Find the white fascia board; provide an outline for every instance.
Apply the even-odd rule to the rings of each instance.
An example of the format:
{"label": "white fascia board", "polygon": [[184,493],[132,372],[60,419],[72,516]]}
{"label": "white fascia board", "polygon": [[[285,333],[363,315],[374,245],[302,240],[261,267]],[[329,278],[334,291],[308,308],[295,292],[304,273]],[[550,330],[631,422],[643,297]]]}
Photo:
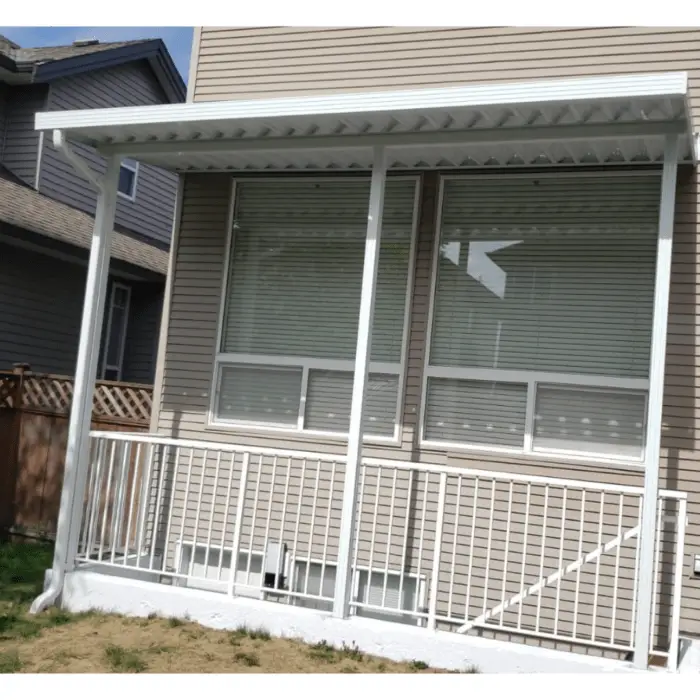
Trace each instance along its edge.
{"label": "white fascia board", "polygon": [[60,129],[64,130],[149,124],[154,126],[227,120],[298,116],[372,114],[417,110],[479,107],[502,105],[654,97],[684,97],[687,93],[687,72],[613,76],[526,82],[485,84],[413,90],[321,95],[303,97],[209,102],[98,109],[37,112],[34,126],[38,130]]}

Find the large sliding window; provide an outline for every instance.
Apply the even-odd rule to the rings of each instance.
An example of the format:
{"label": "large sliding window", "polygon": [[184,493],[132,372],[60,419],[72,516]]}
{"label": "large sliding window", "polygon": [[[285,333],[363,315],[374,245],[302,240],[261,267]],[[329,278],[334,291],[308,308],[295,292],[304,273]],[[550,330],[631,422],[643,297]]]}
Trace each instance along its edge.
{"label": "large sliding window", "polygon": [[[338,177],[314,178],[294,177],[244,180],[235,182],[233,228],[219,351],[217,355],[213,417],[215,422],[339,434],[348,432],[369,199],[370,179],[365,177]],[[389,178],[386,186],[365,420],[365,434],[389,439],[396,435],[403,362],[417,183],[417,178]]]}
{"label": "large sliding window", "polygon": [[570,454],[625,461],[642,461],[644,452],[660,186],[657,173],[638,173],[457,177],[444,179],[429,354],[424,398],[423,438],[426,442],[530,453]]}

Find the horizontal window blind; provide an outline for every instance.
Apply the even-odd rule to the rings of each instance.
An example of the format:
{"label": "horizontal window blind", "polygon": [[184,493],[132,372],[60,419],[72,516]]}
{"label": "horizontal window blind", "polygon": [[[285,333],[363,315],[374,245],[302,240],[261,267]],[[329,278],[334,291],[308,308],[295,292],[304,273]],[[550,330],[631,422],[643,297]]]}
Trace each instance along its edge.
{"label": "horizontal window blind", "polygon": [[221,367],[217,414],[221,419],[290,426],[297,426],[301,393],[302,373],[301,368],[283,368],[264,366],[240,365],[226,365]]}
{"label": "horizontal window blind", "polygon": [[[539,175],[444,179],[441,221],[429,356],[430,374],[426,387],[423,436],[427,440],[520,449],[529,452],[568,452],[605,455],[618,459],[640,460],[643,454],[646,399],[653,321],[654,286],[660,193],[659,172],[630,172],[619,174],[562,174],[555,177]],[[479,371],[479,381],[460,377],[460,369]],[[523,372],[523,383],[512,373]],[[591,376],[599,387],[591,387]]]}
{"label": "horizontal window blind", "polygon": [[[651,337],[660,182],[657,174],[589,177],[568,176],[449,179],[444,182],[441,245],[432,332],[431,365],[530,370],[632,377],[647,377]],[[487,243],[502,246],[492,252]]]}
{"label": "horizontal window blind", "polygon": [[425,437],[430,440],[479,445],[499,445],[511,447],[522,447],[524,440],[527,391],[527,385],[496,382],[487,382],[430,377],[428,381],[426,403],[426,414]]}
{"label": "horizontal window blind", "polygon": [[[315,180],[299,178],[246,181],[236,184],[233,243],[221,348],[221,352],[340,359],[354,359],[368,212],[370,180],[364,177]],[[371,358],[375,361],[399,362],[401,355],[416,181],[412,179],[389,179],[386,186],[373,331]]]}
{"label": "horizontal window blind", "polygon": [[568,386],[541,386],[537,387],[534,442],[534,450],[559,450],[600,453],[641,460],[644,442],[646,403],[646,395],[641,392],[619,392],[600,390],[583,390]]}
{"label": "horizontal window blind", "polygon": [[[349,428],[353,381],[354,376],[352,372],[343,372],[319,370],[311,370],[309,374],[304,425],[307,429],[346,433]],[[393,436],[396,418],[398,394],[398,376],[370,374],[368,378],[364,411],[363,432],[368,435]]]}

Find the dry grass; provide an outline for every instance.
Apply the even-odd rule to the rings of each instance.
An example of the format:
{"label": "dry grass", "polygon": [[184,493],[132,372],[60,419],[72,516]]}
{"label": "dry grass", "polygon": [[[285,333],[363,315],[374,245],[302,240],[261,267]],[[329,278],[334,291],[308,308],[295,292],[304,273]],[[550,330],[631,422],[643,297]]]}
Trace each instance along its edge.
{"label": "dry grass", "polygon": [[[264,629],[240,628],[232,632],[211,630],[189,621],[175,618],[161,619],[153,617],[139,619],[94,613],[71,615],[55,609],[32,618],[26,614],[29,601],[40,591],[43,571],[50,563],[50,552],[43,547],[24,545],[0,545],[0,673],[99,673],[104,672],[149,673],[441,673],[418,659],[400,663],[363,654],[351,640],[339,648],[324,643],[308,645],[297,640],[274,638]],[[463,672],[477,672],[467,667]]]}

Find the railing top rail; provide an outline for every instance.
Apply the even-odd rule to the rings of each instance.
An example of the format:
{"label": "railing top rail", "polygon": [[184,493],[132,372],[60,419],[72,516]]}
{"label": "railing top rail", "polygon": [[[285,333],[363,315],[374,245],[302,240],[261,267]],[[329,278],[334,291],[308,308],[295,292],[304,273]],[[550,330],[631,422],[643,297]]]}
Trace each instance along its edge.
{"label": "railing top rail", "polygon": [[146,444],[160,444],[184,448],[192,448],[213,451],[220,451],[229,453],[248,452],[255,455],[299,458],[310,460],[318,460],[339,463],[344,463],[346,458],[344,454],[328,454],[280,448],[266,448],[249,445],[238,445],[229,443],[213,442],[172,438],[164,436],[133,432],[90,431],[90,438],[104,438],[117,441],[134,441]]}
{"label": "railing top rail", "polygon": [[[369,466],[390,468],[419,470],[458,476],[470,476],[493,480],[548,485],[562,488],[596,490],[623,494],[638,495],[643,495],[644,491],[642,486],[637,486],[581,480],[575,480],[558,477],[548,477],[482,469],[466,468],[420,462],[420,463],[386,459],[364,458],[363,463]],[[658,494],[664,498],[687,499],[687,492],[661,489]]]}
{"label": "railing top rail", "polygon": [[[491,480],[528,484],[548,485],[555,488],[582,489],[616,494],[641,496],[644,492],[644,487],[611,483],[521,474],[509,472],[457,467],[437,464],[386,459],[364,458],[363,464],[372,467],[377,467],[421,471],[465,477],[475,477]],[[318,460],[340,464],[345,463],[345,454],[328,454],[280,448],[265,448],[256,446],[182,439],[134,432],[91,431],[91,437],[127,442],[134,441],[144,444],[161,444],[176,447],[226,452],[230,453],[247,452],[256,455]],[[687,492],[664,490],[659,491],[659,497],[678,500],[687,500]]]}

